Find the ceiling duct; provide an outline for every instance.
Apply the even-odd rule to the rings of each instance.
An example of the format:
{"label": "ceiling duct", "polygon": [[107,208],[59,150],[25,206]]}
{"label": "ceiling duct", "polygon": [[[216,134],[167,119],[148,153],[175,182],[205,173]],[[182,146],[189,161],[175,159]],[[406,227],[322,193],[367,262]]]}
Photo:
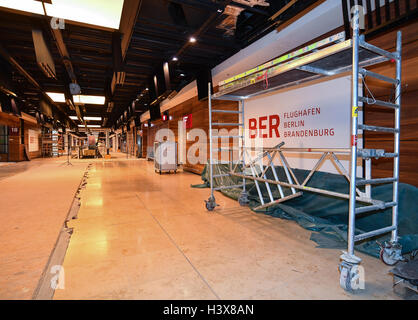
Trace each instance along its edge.
{"label": "ceiling duct", "polygon": [[36,58],[37,62],[41,69],[48,78],[56,79],[56,75],[55,66],[52,56],[46,44],[42,31],[38,29],[32,29],[32,36],[35,50]]}
{"label": "ceiling duct", "polygon": [[45,115],[45,116],[52,117],[52,109],[50,105],[43,99],[41,99],[39,105],[41,113]]}
{"label": "ceiling duct", "polygon": [[[245,8],[240,7],[232,5],[229,5],[225,7],[223,14],[228,16],[215,28],[226,30],[225,31],[224,35],[229,36],[233,36],[235,32],[236,26],[237,21],[238,17]],[[252,7],[257,5],[258,6],[270,6],[270,4],[264,0],[236,0],[233,2],[240,4],[244,6]]]}
{"label": "ceiling duct", "polygon": [[107,111],[105,112],[110,113],[111,112],[114,106],[114,102],[108,102],[108,104]]}
{"label": "ceiling duct", "polygon": [[111,86],[112,90],[112,94],[116,85],[123,85],[125,78],[126,74],[124,70],[124,65],[122,56],[121,41],[121,34],[118,32],[114,32],[112,36],[112,42],[113,64],[113,76]]}
{"label": "ceiling duct", "polygon": [[188,25],[183,8],[181,4],[173,2],[169,2],[168,7],[168,12],[171,18],[175,24],[180,26],[187,27],[188,27]]}

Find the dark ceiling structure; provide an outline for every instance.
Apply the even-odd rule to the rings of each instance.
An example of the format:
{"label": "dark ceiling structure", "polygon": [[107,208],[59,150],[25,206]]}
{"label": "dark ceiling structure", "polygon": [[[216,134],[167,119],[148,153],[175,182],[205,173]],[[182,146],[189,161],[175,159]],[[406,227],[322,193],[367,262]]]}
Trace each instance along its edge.
{"label": "dark ceiling structure", "polygon": [[[309,0],[218,0],[125,0],[119,30],[65,21],[65,28],[51,28],[51,18],[45,15],[25,14],[0,7],[0,88],[15,93],[23,111],[32,115],[39,113],[48,113],[65,125],[76,128],[84,116],[101,117],[102,121],[88,122],[99,124],[103,127],[113,127],[128,108],[135,101],[135,114],[139,115],[148,110],[150,104],[155,97],[150,96],[148,89],[152,85],[154,76],[161,72],[164,63],[168,63],[172,95],[195,79],[199,71],[212,68],[245,47],[321,1]],[[34,29],[38,30],[42,37],[53,61],[55,72],[42,70],[36,56]],[[106,96],[104,105],[75,103],[69,89],[69,83],[77,83],[83,95]],[[53,102],[45,92],[65,93],[66,102]],[[73,120],[78,114],[79,120]]]}

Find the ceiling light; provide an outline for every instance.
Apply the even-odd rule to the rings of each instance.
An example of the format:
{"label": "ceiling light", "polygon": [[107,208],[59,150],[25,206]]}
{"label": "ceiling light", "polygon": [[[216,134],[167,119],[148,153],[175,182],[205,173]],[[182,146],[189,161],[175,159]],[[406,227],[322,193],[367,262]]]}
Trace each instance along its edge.
{"label": "ceiling light", "polygon": [[46,92],[46,94],[50,97],[53,102],[61,103],[65,103],[66,102],[64,93],[58,93],[50,92]]}
{"label": "ceiling light", "polygon": [[178,58],[177,57],[173,57],[172,60],[173,61],[178,61]]}
{"label": "ceiling light", "polygon": [[148,88],[144,89],[147,91],[150,89]]}
{"label": "ceiling light", "polygon": [[105,101],[105,96],[100,96],[82,95],[74,95],[73,98],[75,104],[93,104],[104,105]]}
{"label": "ceiling light", "polygon": [[196,38],[194,37],[190,37],[189,42],[194,43],[196,42]]}
{"label": "ceiling light", "polygon": [[222,9],[218,9],[217,11],[218,13],[222,13],[224,11]]}
{"label": "ceiling light", "polygon": [[180,76],[183,77],[186,75],[182,73],[181,72]]}
{"label": "ceiling light", "polygon": [[18,1],[12,0],[0,0],[0,6],[12,9],[43,15],[44,13],[42,5],[42,3],[31,0],[22,0]]}
{"label": "ceiling light", "polygon": [[[54,0],[52,4],[48,1],[44,1],[45,8],[47,16],[61,18],[68,20],[115,29],[119,29],[124,0],[120,0],[106,1],[106,5],[103,5],[103,0]],[[29,12],[41,15],[44,15],[44,11],[42,3],[39,1],[27,0],[0,0],[0,6],[16,10]]]}
{"label": "ceiling light", "polygon": [[87,121],[89,120],[94,121],[101,121],[102,119],[102,117],[86,116],[82,118]]}
{"label": "ceiling light", "polygon": [[[87,125],[88,128],[101,128],[101,125]],[[78,127],[82,128],[86,126],[84,125],[78,125]]]}

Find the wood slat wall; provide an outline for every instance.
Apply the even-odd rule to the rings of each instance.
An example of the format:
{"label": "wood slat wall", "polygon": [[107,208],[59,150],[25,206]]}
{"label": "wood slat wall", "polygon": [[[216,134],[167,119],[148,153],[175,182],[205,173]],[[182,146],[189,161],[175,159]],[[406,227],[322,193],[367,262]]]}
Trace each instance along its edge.
{"label": "wood slat wall", "polygon": [[[208,100],[199,101],[197,97],[194,97],[184,102],[169,110],[169,114],[173,119],[166,122],[156,121],[153,127],[145,128],[147,139],[142,139],[149,145],[153,143],[155,139],[155,135],[158,130],[162,128],[168,128],[174,132],[175,140],[178,144],[178,121],[183,121],[183,117],[192,114],[192,129],[197,128],[203,129],[208,137],[209,122],[208,124]],[[214,100],[212,105],[213,109],[234,110],[238,110],[238,103],[229,101],[218,101]],[[213,122],[238,122],[238,115],[230,114],[214,114],[213,118]],[[200,174],[204,168],[204,164],[200,163],[196,164],[190,163],[186,156],[186,161],[183,165],[183,169]],[[208,141],[202,141],[198,142],[197,139],[194,141],[186,141],[186,155],[189,151],[190,147],[196,143],[203,149],[207,149],[207,157],[209,157],[209,146]],[[219,129],[231,129],[231,127],[226,127],[220,126]],[[191,129],[187,129],[185,133],[190,132]],[[146,149],[145,142],[143,147]]]}
{"label": "wood slat wall", "polygon": [[[24,152],[24,146],[21,142],[21,132],[20,119],[16,116],[6,113],[0,112],[0,125],[5,125],[11,127],[15,127],[19,128],[19,134],[15,136],[9,136],[9,155],[8,160],[6,155],[0,155],[0,161],[12,161],[10,162],[25,161]],[[28,149],[28,131],[29,129],[41,131],[40,127],[36,124],[26,121],[24,121],[24,140],[27,151]],[[39,146],[39,151],[35,152],[30,152],[29,155],[30,159],[36,158],[41,156],[40,136],[38,140]]]}
{"label": "wood slat wall", "polygon": [[[400,28],[402,32],[402,85],[400,151],[400,181],[418,186],[418,173],[415,166],[418,162],[418,58],[416,54],[418,51],[418,22],[412,22]],[[386,108],[370,105],[365,105],[364,110],[364,119],[366,124],[373,125],[390,127],[394,127],[394,111]],[[365,148],[380,148],[393,152],[393,134],[365,132]],[[385,100],[394,98],[394,94],[393,89],[390,85],[371,78],[367,78],[366,83],[376,99]],[[391,177],[393,174],[393,159],[380,159],[372,161],[372,170],[373,178]],[[395,51],[396,35],[396,31],[392,31],[384,34],[369,41],[369,42],[386,50]],[[391,77],[395,77],[395,69],[392,61],[368,69],[374,72]]]}

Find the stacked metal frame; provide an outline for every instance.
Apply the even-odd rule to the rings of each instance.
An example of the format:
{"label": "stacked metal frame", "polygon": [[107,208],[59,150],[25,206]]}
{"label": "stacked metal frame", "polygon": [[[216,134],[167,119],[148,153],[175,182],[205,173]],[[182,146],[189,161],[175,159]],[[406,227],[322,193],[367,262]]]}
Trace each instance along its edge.
{"label": "stacked metal frame", "polygon": [[[348,225],[348,248],[340,257],[340,284],[346,291],[352,291],[358,288],[360,258],[354,254],[354,243],[390,232],[392,240],[381,245],[380,255],[383,262],[391,266],[403,259],[401,255],[401,247],[398,241],[398,198],[399,170],[400,115],[401,101],[401,62],[402,40],[401,32],[397,32],[396,52],[389,52],[367,43],[359,30],[359,10],[354,11],[353,24],[353,38],[345,40],[344,33],[337,34],[226,80],[219,83],[219,91],[215,94],[209,94],[209,128],[210,150],[209,164],[211,193],[205,207],[211,212],[217,205],[213,191],[234,188],[243,188],[239,201],[241,205],[249,204],[246,188],[246,180],[253,180],[262,204],[258,208],[265,208],[301,195],[305,191],[334,196],[349,200]],[[282,148],[283,144],[270,148],[261,150],[256,159],[250,160],[245,143],[244,124],[245,100],[270,92],[325,77],[336,75],[352,71],[351,147],[344,149],[318,149]],[[240,158],[235,164],[231,163],[229,173],[221,175],[242,178],[242,184],[234,185],[214,186],[214,178],[222,176],[214,174],[214,152],[224,151],[213,147],[213,138],[240,138]],[[328,155],[350,184],[349,194],[345,194],[306,186],[309,179]],[[360,103],[374,104],[383,107],[393,109],[395,114],[395,124],[393,128],[374,126],[358,123],[358,111]],[[282,151],[295,152],[319,152],[323,155],[302,183],[296,179]],[[392,207],[392,224],[384,228],[360,234],[355,234],[356,214],[381,210]],[[395,101],[383,101],[364,97],[359,92],[359,79],[370,77],[395,85]],[[357,138],[361,131],[388,132],[394,134],[394,151],[390,153],[380,149],[357,148]],[[393,176],[388,178],[371,179],[371,158],[393,158]],[[389,201],[372,199],[371,188],[373,184],[393,183],[393,198]],[[396,78],[392,78],[369,71],[365,67],[377,64],[389,60],[396,61]],[[235,111],[212,109],[212,99],[240,101],[240,110]],[[225,124],[212,122],[212,113],[235,113],[241,116],[240,122]],[[237,136],[225,136],[213,135],[212,127],[223,125],[238,126],[242,132]],[[273,159],[277,154],[286,173],[287,181],[280,181],[274,173]],[[357,158],[365,159],[366,179],[356,179]],[[345,171],[336,154],[346,154],[350,156],[350,169]],[[259,188],[259,183],[265,183],[271,203],[265,203]],[[280,199],[274,199],[269,184],[279,187]],[[292,189],[292,194],[286,196],[281,192],[280,185]],[[274,180],[267,178],[265,174],[269,167],[273,169]],[[267,160],[268,165],[256,167],[256,160]],[[267,88],[262,84],[268,80],[271,87]],[[365,186],[365,192],[360,191],[359,186]],[[358,203],[364,204],[358,207]]]}

